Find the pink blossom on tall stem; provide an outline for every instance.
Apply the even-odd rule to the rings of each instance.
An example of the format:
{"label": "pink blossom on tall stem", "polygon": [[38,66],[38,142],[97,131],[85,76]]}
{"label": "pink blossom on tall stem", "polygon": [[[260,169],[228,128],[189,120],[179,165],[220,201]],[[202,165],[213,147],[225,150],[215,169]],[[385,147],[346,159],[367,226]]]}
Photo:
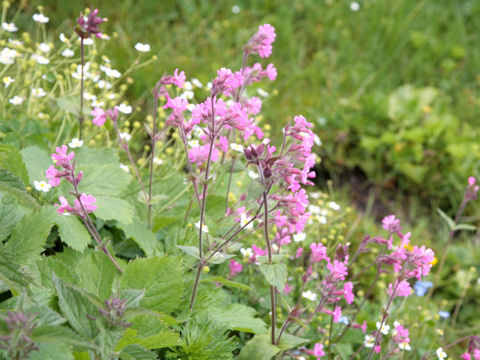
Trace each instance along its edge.
{"label": "pink blossom on tall stem", "polygon": [[327,256],[327,248],[323,245],[321,243],[315,244],[317,243],[311,243],[310,246],[311,252],[311,256],[310,261],[313,263],[319,262],[325,259],[328,263],[330,260]]}
{"label": "pink blossom on tall stem", "polygon": [[316,343],[313,350],[306,350],[307,354],[312,355],[317,357],[317,360],[318,360],[325,355],[325,352],[323,351],[324,347],[323,344],[317,343]]}
{"label": "pink blossom on tall stem", "polygon": [[345,280],[345,276],[348,274],[348,270],[344,263],[340,261],[335,259],[332,263],[327,264],[327,268],[330,272],[331,278],[332,276],[332,281]]}
{"label": "pink blossom on tall stem", "polygon": [[77,211],[77,212],[81,213],[82,204],[83,205],[83,209],[88,213],[90,213],[96,210],[97,210],[96,199],[93,195],[89,195],[82,193],[79,199],[75,199],[74,203],[74,207]]}
{"label": "pink blossom on tall stem", "polygon": [[242,271],[243,267],[241,264],[232,259],[231,259],[228,265],[230,269],[230,276],[233,277]]}
{"label": "pink blossom on tall stem", "polygon": [[58,206],[57,212],[60,214],[64,214],[65,212],[69,213],[73,213],[73,208],[69,205],[68,201],[65,197],[61,196],[59,196],[59,198],[60,204],[55,203],[54,206]]}
{"label": "pink blossom on tall stem", "polygon": [[353,287],[353,283],[351,282],[346,282],[344,285],[343,294],[345,299],[348,304],[352,304],[354,300]]}
{"label": "pink blossom on tall stem", "polygon": [[107,113],[102,109],[98,107],[95,107],[91,114],[94,118],[92,119],[92,123],[98,127],[103,126],[106,121],[107,117]]}
{"label": "pink blossom on tall stem", "polygon": [[399,233],[401,230],[400,220],[395,217],[395,215],[388,215],[390,216],[386,216],[382,221],[382,224],[383,228],[391,233]]}
{"label": "pink blossom on tall stem", "polygon": [[276,37],[275,28],[269,24],[266,24],[259,26],[257,33],[253,35],[244,49],[245,53],[250,54],[254,54],[258,53],[260,57],[265,58],[270,56],[272,52],[272,44],[275,40]]}
{"label": "pink blossom on tall stem", "polygon": [[[412,288],[411,288],[409,283],[405,280],[401,280],[399,283],[398,280],[395,283],[395,285],[390,283],[388,286],[388,294],[392,297],[398,296],[403,297],[408,297],[412,292]],[[395,294],[393,292],[396,287]]]}
{"label": "pink blossom on tall stem", "polygon": [[51,165],[46,171],[46,178],[48,179],[48,183],[53,187],[55,187],[59,185],[61,180],[61,176],[59,176],[59,171],[54,167],[56,166]]}
{"label": "pink blossom on tall stem", "polygon": [[85,16],[86,15],[81,14],[77,20],[77,24],[76,31],[78,35],[82,38],[89,38],[92,34],[99,38],[101,37],[101,33],[98,27],[100,23],[107,21],[107,19],[104,19],[97,16],[98,12],[98,8],[93,10],[90,10],[89,14]]}
{"label": "pink blossom on tall stem", "polygon": [[52,158],[56,163],[57,164],[61,166],[68,165],[70,161],[74,158],[74,153],[73,151],[68,154],[67,153],[68,149],[66,145],[61,145],[61,147],[57,147],[56,149],[56,153],[53,153],[51,156]]}

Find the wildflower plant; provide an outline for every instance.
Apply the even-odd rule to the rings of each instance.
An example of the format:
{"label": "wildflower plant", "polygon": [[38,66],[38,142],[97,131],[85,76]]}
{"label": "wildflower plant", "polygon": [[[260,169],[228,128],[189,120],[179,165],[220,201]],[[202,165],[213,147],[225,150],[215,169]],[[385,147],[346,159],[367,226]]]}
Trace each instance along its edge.
{"label": "wildflower plant", "polygon": [[[451,342],[419,335],[424,328],[405,307],[421,309],[420,302],[433,297],[438,280],[430,275],[436,260],[434,251],[421,243],[395,215],[384,216],[379,233],[359,236],[353,227],[355,212],[330,194],[311,190],[319,163],[314,147],[322,145],[311,122],[302,115],[291,116],[278,139],[270,136],[259,115],[264,104],[252,89],[255,83],[277,79],[276,66],[264,61],[272,55],[277,34],[274,27],[264,23],[245,43],[239,69],[220,68],[207,85],[178,68],[152,81],[151,112],[141,124],[138,109],[123,99],[125,75],[152,60],[134,64],[122,75],[96,44],[109,38],[100,31],[104,21],[95,8],[83,11],[70,35],[60,35],[60,47],[49,42],[44,30],[50,19],[41,7],[32,19],[44,41],[40,43],[12,38],[19,28],[4,4],[2,26],[7,45],[1,53],[3,84],[3,117],[27,117],[1,126],[4,143],[0,145],[0,290],[0,355],[24,360],[30,356],[93,359],[271,359],[334,359],[445,358],[451,349],[462,343],[462,359],[476,358],[480,351],[479,336],[470,335]],[[469,178],[464,200],[454,221],[441,212],[450,228],[449,244],[457,231],[472,229],[460,216],[479,191],[474,178]],[[16,138],[29,125],[44,127],[46,136],[35,133]],[[145,43],[135,43],[139,56],[155,50]],[[439,318],[446,319],[445,309],[434,309]],[[27,64],[34,64],[39,73],[27,69]],[[461,301],[451,317],[457,318]],[[430,316],[422,311],[417,317]]]}

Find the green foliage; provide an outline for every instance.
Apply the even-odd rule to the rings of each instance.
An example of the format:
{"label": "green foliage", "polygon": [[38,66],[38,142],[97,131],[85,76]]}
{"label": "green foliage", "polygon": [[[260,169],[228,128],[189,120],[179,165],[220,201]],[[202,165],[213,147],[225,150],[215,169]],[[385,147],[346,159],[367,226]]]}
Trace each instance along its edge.
{"label": "green foliage", "polygon": [[276,263],[278,264],[272,263],[274,264],[261,264],[260,269],[262,273],[265,277],[268,283],[276,287],[281,291],[283,291],[285,284],[287,280],[287,269],[286,265],[281,263]]}

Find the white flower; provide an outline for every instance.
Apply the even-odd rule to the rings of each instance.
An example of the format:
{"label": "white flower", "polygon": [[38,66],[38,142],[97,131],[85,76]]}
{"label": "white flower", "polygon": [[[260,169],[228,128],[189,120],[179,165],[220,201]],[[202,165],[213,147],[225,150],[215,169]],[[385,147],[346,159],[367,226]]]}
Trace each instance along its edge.
{"label": "white flower", "polygon": [[137,43],[135,46],[135,49],[140,52],[149,52],[150,50],[150,45],[148,44]]}
{"label": "white flower", "polygon": [[313,205],[309,205],[308,210],[309,208],[309,210],[312,214],[319,215],[321,211],[321,208],[319,206]]}
{"label": "white flower", "polygon": [[125,132],[120,132],[119,137],[121,137],[119,138],[128,142],[131,138],[131,135],[129,133]]}
{"label": "white flower", "polygon": [[60,33],[59,38],[62,43],[65,43],[69,41],[69,39],[62,33]]}
{"label": "white flower", "polygon": [[162,165],[163,164],[163,160],[157,157],[154,157],[153,160],[154,163],[158,165]]}
{"label": "white flower", "polygon": [[32,54],[31,57],[33,59],[38,63],[42,65],[45,65],[49,63],[50,61],[45,57],[41,55],[36,54]]}
{"label": "white flower", "polygon": [[254,253],[252,249],[250,248],[244,249],[246,248],[241,248],[240,251],[244,257],[244,258],[248,258],[249,259],[254,256]]}
{"label": "white flower", "polygon": [[38,98],[40,97],[44,97],[47,93],[45,92],[43,88],[32,88],[31,91],[31,95]]}
{"label": "white flower", "polygon": [[79,148],[83,146],[83,140],[79,140],[78,138],[73,138],[71,142],[67,145],[71,148]]}
{"label": "white flower", "polygon": [[244,152],[244,148],[243,145],[234,143],[231,143],[230,146],[232,149],[238,152],[242,153]]}
{"label": "white flower", "polygon": [[439,360],[443,360],[447,358],[447,353],[444,351],[442,347],[441,347],[436,350],[436,354]]}
{"label": "white flower", "polygon": [[[81,65],[77,65],[76,72],[72,73],[72,77],[76,79],[81,79],[82,67]],[[83,70],[83,74],[84,78],[88,78],[90,75],[90,73],[88,72],[90,64],[89,62],[88,62],[84,64]]]}
{"label": "white flower", "polygon": [[318,216],[318,218],[317,218],[320,223],[322,224],[326,224],[327,222],[327,220],[325,216]]}
{"label": "white flower", "polygon": [[98,107],[103,108],[105,104],[105,102],[97,99],[95,99],[91,101],[91,106],[94,107]]}
{"label": "white flower", "polygon": [[302,292],[302,296],[307,299],[312,301],[316,301],[317,299],[317,294],[316,294],[309,290]]}
{"label": "white flower", "polygon": [[39,51],[46,53],[50,51],[51,50],[49,44],[45,43],[40,43],[37,47]]}
{"label": "white flower", "polygon": [[255,171],[251,170],[248,171],[248,176],[253,179],[255,180],[255,179],[259,178],[259,176]]}
{"label": "white flower", "polygon": [[351,1],[350,6],[351,11],[356,12],[360,9],[360,5],[356,2],[352,2]]}
{"label": "white flower", "polygon": [[405,341],[398,344],[399,349],[409,351],[411,350],[411,347],[409,343]]}
{"label": "white flower", "polygon": [[2,22],[2,29],[8,32],[14,32],[18,31],[18,28],[14,25],[16,24],[12,23]]}
{"label": "white flower", "polygon": [[367,348],[372,348],[374,346],[375,342],[375,337],[371,335],[365,335],[364,343],[364,347]]}
{"label": "white flower", "polygon": [[277,244],[273,243],[275,244],[272,244],[272,249],[274,252],[278,252],[279,248],[278,248]]}
{"label": "white flower", "polygon": [[84,95],[83,94],[85,100],[90,101],[96,100],[98,98],[93,94],[92,94],[89,92],[85,92]]}
{"label": "white flower", "polygon": [[14,64],[15,60],[15,59],[18,55],[17,51],[9,48],[3,48],[1,52],[0,53],[0,63],[7,65],[9,65]]}
{"label": "white flower", "polygon": [[212,88],[212,82],[208,82],[207,85],[207,87],[210,91]]}
{"label": "white flower", "polygon": [[108,34],[102,33],[100,36],[101,39],[104,40],[110,40],[110,36],[106,35]]}
{"label": "white flower", "polygon": [[[207,233],[209,232],[207,225],[203,224],[202,225],[202,232]],[[198,229],[200,229],[200,221],[199,221],[195,223],[195,227]]]}
{"label": "white flower", "polygon": [[49,18],[40,13],[41,14],[34,14],[32,17],[35,22],[40,23],[47,23],[49,22]]}
{"label": "white flower", "polygon": [[110,77],[117,78],[121,77],[121,73],[117,70],[113,69],[108,66],[101,65],[100,68],[106,75]]}
{"label": "white flower", "polygon": [[199,145],[199,141],[196,139],[191,139],[193,140],[189,140],[187,143],[189,146],[193,148],[194,147],[198,147]]}
{"label": "white flower", "polygon": [[261,96],[265,97],[269,95],[269,93],[260,88],[258,90],[257,88],[257,93]]}
{"label": "white flower", "polygon": [[14,105],[18,105],[22,104],[25,99],[23,98],[25,97],[22,97],[15,95],[13,98],[9,99],[9,102]]}
{"label": "white flower", "polygon": [[303,242],[306,238],[306,234],[302,232],[295,234],[293,236],[294,241],[297,242]]}
{"label": "white flower", "polygon": [[187,80],[184,84],[184,87],[183,88],[188,91],[194,90],[193,89],[193,87],[192,82],[188,81]]}
{"label": "white flower", "polygon": [[18,47],[23,45],[24,43],[21,41],[14,39],[10,39],[8,40],[10,44],[14,46],[18,46]]}
{"label": "white flower", "polygon": [[315,145],[319,146],[323,145],[322,144],[320,137],[318,135],[314,134],[314,141]]}
{"label": "white flower", "polygon": [[5,88],[9,88],[8,87],[11,83],[15,82],[15,79],[12,78],[8,76],[6,78],[5,76],[2,80],[5,86]]}
{"label": "white flower", "polygon": [[94,44],[94,40],[91,38],[86,38],[85,40],[84,38],[84,42],[83,40],[84,45],[92,45]]}
{"label": "white flower", "polygon": [[330,202],[328,202],[328,206],[332,209],[336,211],[340,210],[340,206],[336,203],[332,201]]}
{"label": "white flower", "polygon": [[65,49],[61,54],[62,56],[67,57],[73,57],[74,55],[74,51],[69,48]]}
{"label": "white flower", "polygon": [[376,322],[376,327],[378,331],[379,329],[381,333],[385,335],[388,335],[390,330],[390,326],[385,324],[386,323],[382,324],[381,329],[380,328],[381,323],[380,322]]}
{"label": "white flower", "polygon": [[112,84],[103,80],[99,80],[97,84],[98,88],[103,89],[103,88],[108,89],[110,89],[112,86]]}
{"label": "white flower", "polygon": [[34,186],[37,191],[40,191],[47,192],[51,189],[51,185],[48,183],[44,181],[34,181]]}
{"label": "white flower", "polygon": [[204,87],[203,86],[203,85],[198,79],[194,78],[192,78],[191,81],[193,85],[194,86],[200,88]]}
{"label": "white flower", "polygon": [[120,168],[124,171],[128,173],[130,172],[130,170],[128,166],[124,164],[120,164]]}
{"label": "white flower", "polygon": [[194,92],[192,91],[186,90],[188,91],[184,91],[180,96],[181,98],[186,100],[191,99],[195,98],[194,97]]}
{"label": "white flower", "polygon": [[[252,219],[248,217],[247,216],[245,213],[241,213],[240,222],[241,227],[247,226],[246,227],[246,229],[251,229],[253,226],[253,221],[249,223],[249,221]],[[248,226],[247,224],[248,222]]]}
{"label": "white flower", "polygon": [[237,14],[239,13],[241,9],[240,8],[239,6],[235,5],[231,8],[232,13]]}
{"label": "white flower", "polygon": [[130,114],[132,111],[132,106],[127,105],[123,103],[117,107],[118,111],[119,111],[125,114]]}

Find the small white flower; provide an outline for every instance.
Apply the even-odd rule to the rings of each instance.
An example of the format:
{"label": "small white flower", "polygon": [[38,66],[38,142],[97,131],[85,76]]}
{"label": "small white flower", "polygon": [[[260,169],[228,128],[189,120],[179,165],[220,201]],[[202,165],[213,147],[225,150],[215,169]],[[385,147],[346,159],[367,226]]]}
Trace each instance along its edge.
{"label": "small white flower", "polygon": [[79,148],[83,146],[83,140],[79,140],[78,138],[73,138],[71,142],[67,145],[71,148]]}
{"label": "small white flower", "polygon": [[180,96],[181,98],[186,100],[193,99],[194,97],[194,92],[192,91],[186,90],[188,91],[184,91]]}
{"label": "small white flower", "polygon": [[232,13],[237,14],[239,13],[241,9],[240,8],[239,6],[235,5],[231,8]]}
{"label": "small white flower", "polygon": [[293,237],[294,241],[297,242],[303,242],[306,238],[306,234],[302,232],[300,233],[294,234]]}
{"label": "small white flower", "polygon": [[131,135],[129,133],[125,132],[120,132],[119,137],[121,137],[119,138],[128,142],[131,138]]}
{"label": "small white flower", "polygon": [[153,161],[156,165],[162,165],[164,163],[163,160],[157,157],[155,157],[154,156]]}
{"label": "small white flower", "polygon": [[42,53],[46,53],[50,51],[51,49],[49,45],[50,44],[44,43],[40,43],[37,47],[39,51],[44,52]]}
{"label": "small white flower", "polygon": [[[202,232],[207,233],[209,232],[207,225],[203,224],[202,225]],[[199,221],[195,223],[195,227],[198,229],[200,229],[200,221]]]}
{"label": "small white flower", "polygon": [[103,108],[105,104],[105,102],[97,99],[95,99],[91,101],[91,106],[94,107],[98,107]]}
{"label": "small white flower", "polygon": [[62,43],[65,43],[69,41],[69,39],[63,34],[65,33],[60,33],[59,38]]}
{"label": "small white flower", "polygon": [[379,329],[381,333],[385,335],[388,335],[390,330],[390,326],[385,324],[386,323],[382,324],[381,329],[380,328],[381,323],[380,322],[376,322],[376,327],[378,331]]}
{"label": "small white flower", "polygon": [[272,245],[272,249],[274,252],[278,252],[279,249],[277,245],[275,243],[273,244]]}
{"label": "small white flower", "polygon": [[351,1],[350,6],[351,11],[356,12],[360,9],[360,5],[356,2],[352,2]]}
{"label": "small white flower", "polygon": [[32,88],[31,91],[31,95],[38,98],[40,97],[44,97],[47,93],[45,92],[43,88]]}
{"label": "small white flower", "polygon": [[62,51],[61,55],[65,57],[73,57],[74,55],[74,51],[69,48],[68,48],[63,51]]}
{"label": "small white flower", "polygon": [[212,88],[212,82],[208,82],[207,85],[207,87],[210,91]]}
{"label": "small white flower", "polygon": [[124,171],[128,173],[130,172],[130,170],[128,166],[124,164],[120,164],[120,168]]}
{"label": "small white flower", "polygon": [[117,78],[121,77],[121,73],[118,70],[112,69],[109,67],[104,66],[100,66],[100,69],[109,77]]}
{"label": "small white flower", "polygon": [[193,140],[189,140],[187,143],[189,146],[193,148],[194,147],[198,147],[199,145],[199,141],[196,139],[191,139]]}
{"label": "small white flower", "polygon": [[13,46],[18,46],[18,47],[23,45],[24,43],[22,41],[14,39],[9,39],[8,42]]}
{"label": "small white flower", "polygon": [[242,153],[244,152],[244,148],[243,145],[234,143],[231,143],[230,146],[232,149],[238,152]]}
{"label": "small white flower", "polygon": [[34,186],[37,191],[40,191],[47,192],[51,189],[51,185],[48,183],[44,181],[34,181]]}
{"label": "small white flower", "polygon": [[409,343],[405,341],[400,343],[399,343],[398,347],[400,348],[398,349],[409,351],[411,350],[411,347]]}
{"label": "small white flower", "polygon": [[314,134],[314,141],[315,145],[319,146],[323,145],[322,144],[320,137],[318,135]]}
{"label": "small white flower", "polygon": [[33,59],[38,63],[42,65],[44,65],[49,64],[50,60],[45,57],[41,55],[36,54],[32,54],[31,57]]}
{"label": "small white flower", "polygon": [[150,50],[151,49],[149,44],[146,44],[138,43],[135,45],[135,49],[140,52],[149,52]]}
{"label": "small white flower", "polygon": [[13,98],[9,99],[9,102],[14,105],[18,105],[22,104],[25,99],[23,98],[25,97],[22,97],[15,95]]}
{"label": "small white flower", "polygon": [[117,107],[118,111],[119,111],[125,114],[130,114],[132,111],[132,106],[127,105],[123,103]]}
{"label": "small white flower", "polygon": [[333,210],[337,211],[340,210],[340,206],[335,202],[331,201],[332,202],[328,202],[328,206]]}
{"label": "small white flower", "polygon": [[90,101],[96,100],[98,98],[93,94],[92,94],[89,92],[85,92],[84,95],[83,94],[85,100]]}
{"label": "small white flower", "polygon": [[17,51],[9,48],[3,48],[1,52],[0,53],[0,63],[7,65],[10,65],[15,63],[15,58],[19,56],[18,55]]}
{"label": "small white flower", "polygon": [[99,80],[97,84],[98,88],[102,89],[106,88],[104,89],[111,89],[112,85],[110,82],[107,82],[103,80]]}
{"label": "small white flower", "polygon": [[244,249],[246,248],[241,248],[240,251],[244,257],[244,258],[248,258],[249,259],[254,256],[254,253],[252,249],[250,248]]}
{"label": "small white flower", "polygon": [[12,78],[8,76],[6,78],[5,76],[2,80],[5,86],[5,88],[9,88],[8,87],[11,83],[15,82],[15,79]]}
{"label": "small white flower", "polygon": [[321,211],[321,208],[319,206],[313,205],[309,205],[308,209],[309,211],[310,212],[315,215],[319,215]]}
{"label": "small white flower", "polygon": [[302,292],[302,297],[306,298],[307,299],[312,301],[316,301],[317,299],[317,294],[316,294],[309,290]]}
{"label": "small white flower", "polygon": [[187,105],[187,110],[191,112],[192,112],[195,107],[195,104],[191,103]]}
{"label": "small white flower", "polygon": [[18,27],[13,23],[2,22],[2,29],[8,32],[14,32],[18,31]]}
{"label": "small white flower", "polygon": [[49,18],[40,13],[41,14],[34,14],[32,17],[35,22],[40,23],[47,23],[49,22]]}
{"label": "small white flower", "polygon": [[439,360],[443,360],[447,358],[447,353],[444,351],[442,347],[441,347],[436,350],[436,354]]}
{"label": "small white flower", "polygon": [[94,44],[94,40],[91,38],[86,38],[85,40],[84,38],[84,42],[83,40],[84,45],[92,45]]}
{"label": "small white flower", "polygon": [[318,216],[318,221],[322,224],[326,224],[327,222],[327,220],[325,216]]}
{"label": "small white flower", "polygon": [[200,88],[204,87],[203,86],[203,85],[198,79],[194,78],[192,78],[191,81],[193,85],[194,86]]}
{"label": "small white flower", "polygon": [[374,346],[375,342],[375,337],[371,335],[365,335],[364,343],[364,347],[367,348],[372,348]]}
{"label": "small white flower", "polygon": [[100,39],[105,40],[110,40],[110,36],[104,33],[103,32],[100,36]]}
{"label": "small white flower", "polygon": [[[244,227],[246,224],[246,229],[251,229],[253,226],[253,221],[249,223],[249,221],[252,219],[248,217],[247,216],[245,213],[241,213],[240,222],[241,227]],[[248,222],[248,226],[247,224]]]}
{"label": "small white flower", "polygon": [[259,176],[255,171],[251,170],[248,171],[248,176],[253,179],[255,180],[255,179],[259,178]]}
{"label": "small white flower", "polygon": [[258,90],[257,88],[257,93],[261,96],[265,97],[269,95],[269,93],[260,88]]}
{"label": "small white flower", "polygon": [[315,193],[310,193],[309,196],[314,199],[319,199],[321,195],[321,193],[317,192],[313,192]]}
{"label": "small white flower", "polygon": [[183,88],[188,91],[194,90],[193,89],[193,87],[192,82],[188,81],[186,81]]}

